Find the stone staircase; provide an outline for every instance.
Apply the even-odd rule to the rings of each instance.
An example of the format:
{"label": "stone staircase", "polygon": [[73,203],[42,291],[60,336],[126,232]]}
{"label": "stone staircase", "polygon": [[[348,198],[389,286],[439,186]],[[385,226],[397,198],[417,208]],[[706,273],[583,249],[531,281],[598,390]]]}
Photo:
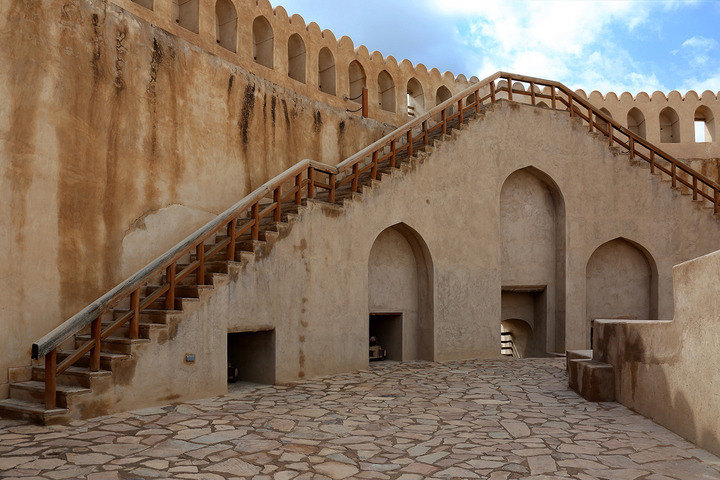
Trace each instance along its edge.
{"label": "stone staircase", "polygon": [[[360,198],[386,175],[398,170],[406,171],[416,162],[424,161],[438,143],[456,137],[468,122],[480,120],[501,101],[512,101],[512,95],[522,93],[506,86],[507,100],[494,97],[502,90],[493,83],[504,75],[510,80],[510,75],[499,72],[438,106],[345,161],[354,161],[351,175],[346,169],[336,188],[333,177],[331,191],[309,176],[307,182],[296,189],[309,188],[307,196],[287,200],[267,199],[254,200],[253,211],[244,211],[236,219],[241,223],[252,218],[257,231],[248,231],[235,237],[234,248],[230,248],[230,235],[215,226],[212,234],[193,249],[190,243],[183,245],[183,256],[171,261],[174,272],[190,271],[175,283],[175,272],[170,281],[167,271],[156,267],[149,273],[138,272],[135,276],[148,280],[134,290],[141,307],[133,306],[129,290],[114,295],[111,307],[100,310],[98,331],[105,331],[114,322],[127,317],[130,312],[139,312],[139,331],[136,339],[127,322],[104,338],[85,323],[69,337],[61,332],[54,343],[38,355],[36,349],[45,337],[33,346],[35,358],[48,358],[47,352],[54,351],[59,362],[71,357],[77,357],[68,368],[56,375],[57,385],[49,384],[45,366],[34,363],[30,379],[10,383],[10,398],[0,401],[0,416],[27,419],[41,424],[62,423],[71,419],[97,416],[108,411],[98,399],[106,392],[120,389],[133,379],[138,361],[151,349],[160,349],[172,341],[180,325],[219,286],[228,282],[230,277],[240,275],[245,264],[265,256],[303,209],[313,202],[332,204],[339,208]],[[569,361],[569,370],[580,392],[586,386],[602,384],[612,367],[595,363],[586,355]],[[569,108],[573,108],[574,93],[559,83],[523,77],[534,88],[543,82],[553,88],[552,96],[532,93],[532,105],[536,97],[557,99],[560,93],[567,95]],[[93,338],[99,342],[99,368],[91,368],[92,350],[80,355],[81,348]],[[588,399],[606,400],[614,389],[607,387],[596,393],[587,390]],[[257,214],[273,208],[278,205],[279,216]],[[174,284],[172,297],[157,291]],[[360,160],[368,157],[369,151],[373,161],[359,169]],[[581,124],[588,119],[575,110],[575,120]],[[590,125],[591,134],[603,141],[601,134]],[[469,95],[474,95],[476,102],[463,105]],[[491,92],[480,99],[481,88],[489,88]],[[453,115],[448,113],[456,104],[459,111]],[[91,307],[110,295],[114,290],[86,308]],[[54,387],[55,395],[49,394],[48,384]],[[629,155],[631,162],[634,155],[622,150],[622,154]],[[331,174],[335,167],[323,166]],[[193,264],[204,267],[193,272]],[[436,122],[435,127],[427,127],[431,120]],[[318,192],[309,193],[317,184]],[[717,193],[720,187],[711,184]],[[281,188],[272,184],[276,192]]]}

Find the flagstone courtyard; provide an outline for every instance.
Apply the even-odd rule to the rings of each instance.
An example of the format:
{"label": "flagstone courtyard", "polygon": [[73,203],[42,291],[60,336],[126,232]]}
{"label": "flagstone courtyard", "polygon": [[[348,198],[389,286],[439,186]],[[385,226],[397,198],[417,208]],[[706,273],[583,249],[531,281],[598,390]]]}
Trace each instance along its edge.
{"label": "flagstone courtyard", "polygon": [[175,478],[213,480],[240,478],[269,479],[374,479],[479,478],[495,480],[569,478],[582,480],[599,479],[720,479],[720,459],[696,447],[662,427],[616,403],[590,404],[568,389],[563,359],[509,359],[444,363],[413,362],[373,364],[368,371],[325,377],[290,386],[234,385],[226,396],[80,421],[69,426],[41,427],[10,420],[0,420],[0,478],[91,479]]}

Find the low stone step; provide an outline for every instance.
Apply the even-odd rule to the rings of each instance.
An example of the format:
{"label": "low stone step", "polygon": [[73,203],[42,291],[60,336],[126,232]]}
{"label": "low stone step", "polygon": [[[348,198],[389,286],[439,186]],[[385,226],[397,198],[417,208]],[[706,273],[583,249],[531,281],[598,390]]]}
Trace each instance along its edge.
{"label": "low stone step", "polygon": [[[145,309],[140,314],[140,322],[145,323],[166,324],[169,319],[176,319],[181,317],[183,313],[182,310],[147,309]],[[129,312],[129,309],[113,309],[113,320],[117,320]]]}
{"label": "low stone step", "polygon": [[[167,324],[155,323],[139,322],[139,337],[145,339],[149,339],[152,331],[155,331],[168,328]],[[124,325],[113,332],[113,336],[120,337],[129,337],[129,322]],[[102,322],[102,328],[103,330],[110,326],[112,322]]]}
{"label": "low stone step", "polygon": [[570,387],[588,401],[601,402],[615,401],[615,380],[614,369],[611,365],[587,359],[576,359],[570,361],[569,381]]}
{"label": "low stone step", "polygon": [[69,414],[69,409],[65,408],[46,409],[43,403],[13,399],[0,400],[0,417],[25,420],[43,425],[47,425],[67,423],[70,419]]}
{"label": "low stone step", "polygon": [[[101,351],[100,358],[100,368],[104,371],[111,371],[121,362],[131,358],[131,356],[127,354],[122,354],[106,352]],[[90,353],[88,352],[78,359],[76,363],[71,368],[75,368],[75,367],[83,369],[88,372],[90,357]],[[71,350],[64,350],[62,351],[58,351],[58,363],[59,363],[73,353],[75,352]]]}
{"label": "low stone step", "polygon": [[[44,382],[33,380],[22,382],[10,383],[10,398],[17,400],[21,400],[31,402],[43,403],[45,396],[45,386]],[[73,397],[80,395],[84,395],[93,392],[90,388],[62,384],[58,384],[56,388],[57,394],[57,405],[61,408],[67,408]]]}
{"label": "low stone step", "polygon": [[[149,343],[149,339],[140,338],[136,339],[125,338],[117,336],[111,336],[102,341],[101,348],[103,352],[123,354],[131,354],[133,346]],[[90,339],[90,335],[84,334],[82,335],[76,335],[76,347],[79,347],[83,343]]]}
{"label": "low stone step", "polygon": [[[62,384],[81,387],[91,388],[93,380],[97,378],[108,377],[112,375],[112,371],[102,369],[95,372],[90,371],[87,367],[75,366],[70,367],[61,374],[57,376],[57,382]],[[44,382],[45,378],[45,368],[43,364],[39,366],[33,366],[31,380]]]}

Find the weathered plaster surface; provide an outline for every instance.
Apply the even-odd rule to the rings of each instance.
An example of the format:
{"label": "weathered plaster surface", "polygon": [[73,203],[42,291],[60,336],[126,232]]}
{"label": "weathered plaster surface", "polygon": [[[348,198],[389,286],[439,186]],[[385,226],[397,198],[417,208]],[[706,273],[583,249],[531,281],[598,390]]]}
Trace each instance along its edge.
{"label": "weathered plaster surface", "polygon": [[615,372],[615,389],[617,401],[647,416],[702,447],[717,454],[720,450],[720,419],[717,414],[720,409],[720,374],[718,370],[718,346],[720,342],[720,325],[718,317],[720,298],[717,285],[720,280],[720,252],[716,252],[675,266],[673,270],[674,285],[675,315],[671,322],[601,320],[596,322],[597,347],[593,350],[595,359],[613,365]]}
{"label": "weathered plaster surface", "polygon": [[0,191],[0,239],[3,245],[0,261],[5,266],[0,285],[5,294],[0,315],[0,330],[7,333],[0,356],[0,397],[7,391],[7,368],[29,364],[31,344],[147,262],[274,175],[306,157],[334,164],[386,133],[390,127],[307,98],[273,84],[134,16],[116,5],[98,0],[52,0],[41,2],[0,2]]}

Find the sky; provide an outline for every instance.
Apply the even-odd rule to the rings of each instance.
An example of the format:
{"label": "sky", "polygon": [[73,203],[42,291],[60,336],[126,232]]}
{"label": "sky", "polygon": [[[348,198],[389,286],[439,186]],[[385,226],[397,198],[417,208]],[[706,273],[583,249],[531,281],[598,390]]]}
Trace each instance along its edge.
{"label": "sky", "polygon": [[271,0],[273,5],[282,5],[290,14],[299,13],[307,23],[314,21],[323,29],[331,29],[337,38],[349,36],[356,46],[365,45],[370,52],[376,50],[399,61],[405,59],[444,71],[482,78],[500,70],[559,81],[575,89],[623,92],[686,91],[720,91],[720,1],[647,0],[643,1],[537,0],[528,1],[486,0]]}

